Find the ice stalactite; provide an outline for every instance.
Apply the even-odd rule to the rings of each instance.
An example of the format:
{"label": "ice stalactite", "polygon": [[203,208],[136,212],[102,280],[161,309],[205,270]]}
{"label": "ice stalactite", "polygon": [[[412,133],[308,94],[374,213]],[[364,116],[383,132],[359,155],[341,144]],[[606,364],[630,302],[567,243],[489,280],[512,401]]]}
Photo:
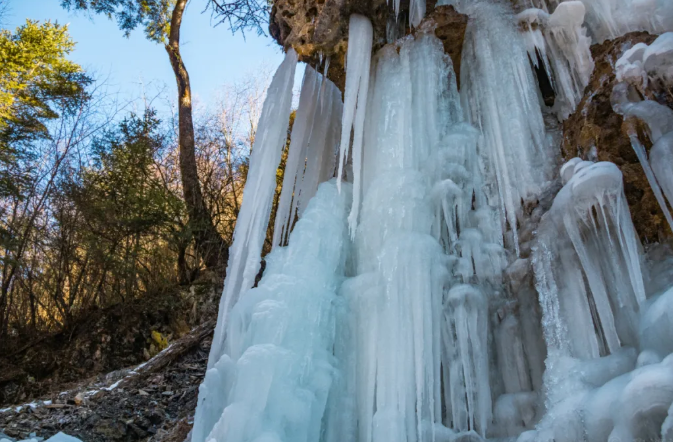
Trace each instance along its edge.
{"label": "ice stalactite", "polygon": [[[652,34],[658,34],[673,30],[673,5],[667,0],[581,0],[587,10],[585,24],[594,43],[601,43],[606,40],[616,38],[630,32],[639,31],[646,31]],[[537,8],[552,14],[560,6],[570,1],[556,0],[516,0],[515,3],[520,11],[529,8]]]}
{"label": "ice stalactite", "polygon": [[600,43],[608,39],[613,39],[629,32],[644,31],[655,34],[673,30],[673,5],[667,0],[638,0],[634,1],[624,0],[582,0],[587,9],[586,24],[594,41]]}
{"label": "ice stalactite", "polygon": [[659,81],[670,84],[673,82],[673,32],[659,36],[651,45],[639,44],[626,51],[615,65],[617,79],[621,81],[613,89],[611,100],[613,109],[627,120],[637,119],[645,123],[647,136],[653,144],[649,157],[634,125],[630,123],[628,131],[632,146],[642,166],[650,186],[671,230],[673,231],[673,217],[666,203],[673,204],[673,161],[673,111],[668,107],[651,100],[642,100],[639,91],[645,90],[649,83]]}
{"label": "ice stalactite", "polygon": [[319,183],[326,181],[334,175],[335,163],[335,155],[341,123],[342,106],[341,93],[333,83],[319,74],[308,65],[306,68],[296,115],[284,174],[283,185],[276,216],[273,242],[274,246],[282,245],[286,240],[296,215],[301,215],[310,199],[314,195]]}
{"label": "ice stalactite", "polygon": [[517,15],[518,22],[527,45],[528,56],[536,68],[544,70],[546,77],[552,81],[552,86],[556,95],[553,109],[560,121],[566,119],[574,110],[581,99],[594,67],[590,49],[591,42],[583,26],[585,7],[581,1],[565,1],[559,5],[551,15],[540,9],[528,9]]}
{"label": "ice stalactite", "polygon": [[309,141],[319,88],[318,75],[314,69],[307,66],[303,79],[298,108],[296,112],[289,149],[284,172],[282,192],[280,197],[275,221],[273,242],[274,246],[282,245],[288,236],[293,218],[291,211],[293,203],[294,191],[298,181],[300,182],[305,168],[306,160],[306,150]]}
{"label": "ice stalactite", "polygon": [[468,121],[479,129],[483,135],[479,144],[479,153],[484,166],[484,176],[489,204],[501,206],[503,230],[511,230],[513,247],[519,252],[517,225],[522,203],[540,193],[554,157],[547,149],[545,130],[535,85],[525,48],[513,25],[513,20],[509,11],[500,4],[485,2],[464,5],[463,9],[470,17],[467,30],[461,70],[461,96],[468,115]]}
{"label": "ice stalactite", "polygon": [[386,104],[367,107],[363,178],[364,200],[355,239],[354,276],[341,287],[345,303],[342,328],[338,331],[336,356],[342,363],[343,378],[335,395],[334,413],[328,421],[327,441],[355,440],[380,442],[450,440],[454,433],[467,437],[486,436],[491,418],[491,396],[489,386],[489,367],[487,293],[489,280],[497,280],[502,270],[502,234],[496,209],[487,205],[484,195],[478,189],[479,211],[473,207],[474,186],[478,186],[477,130],[463,122],[454,73],[438,39],[421,33],[385,47],[374,57],[369,103]]}
{"label": "ice stalactite", "polygon": [[354,235],[358,220],[358,215],[361,195],[362,151],[367,100],[369,84],[373,31],[371,23],[366,17],[356,14],[350,16],[349,27],[349,43],[346,61],[346,78],[339,155],[339,168],[337,177],[339,189],[344,175],[344,169],[351,144],[351,133],[352,133],[353,195],[353,203],[351,212],[349,216],[349,224],[351,231],[351,235]]}
{"label": "ice stalactite", "polygon": [[652,44],[638,43],[626,51],[615,64],[615,73],[618,81],[627,83],[637,86],[640,90],[644,90],[650,82],[661,82],[670,84],[673,83],[673,32],[668,32],[659,36]]}
{"label": "ice stalactite", "polygon": [[[540,229],[539,243],[535,258],[539,292],[547,306],[546,317],[550,320],[547,340],[572,357],[595,358],[615,352],[623,345],[637,345],[637,318],[639,306],[646,300],[639,253],[639,244],[623,192],[622,176],[615,164],[603,162],[586,166],[574,160],[563,172],[571,177],[556,197],[550,211],[544,216]],[[567,327],[567,322],[572,319],[574,327]]]}
{"label": "ice stalactite", "polygon": [[191,441],[265,442],[292,441],[316,442],[320,439],[322,421],[335,372],[335,361],[332,351],[334,344],[336,294],[343,275],[350,245],[347,232],[346,216],[350,201],[351,185],[343,183],[341,192],[337,192],[335,179],[321,185],[292,232],[288,246],[276,248],[267,258],[267,269],[258,287],[248,290],[231,311],[227,325],[227,345],[223,355],[208,371],[199,391],[199,399]]}
{"label": "ice stalactite", "polygon": [[[655,143],[650,152],[650,161],[654,174],[664,193],[670,205],[673,206],[673,132],[670,132],[663,136]],[[661,209],[670,216],[668,209],[664,204]],[[673,221],[669,220],[669,225],[673,232]]]}
{"label": "ice stalactite", "polygon": [[552,208],[543,218],[534,260],[544,318],[543,323],[550,352],[546,372],[547,412],[535,431],[522,434],[518,441],[556,440],[560,441],[656,440],[673,400],[673,379],[668,344],[657,338],[672,335],[668,292],[646,300],[638,243],[623,193],[621,172],[611,163],[588,164],[575,159],[566,164],[561,171],[565,185],[556,197]]}
{"label": "ice stalactite", "polygon": [[275,172],[280,162],[282,151],[286,141],[292,100],[292,89],[297,61],[297,53],[291,49],[287,53],[283,62],[278,69],[273,78],[268,90],[250,158],[250,165],[242,203],[233,237],[233,243],[229,251],[229,256],[223,293],[220,302],[217,323],[209,356],[208,367],[211,368],[217,364],[223,353],[228,313],[243,291],[252,287],[260,268],[261,254],[270,214],[273,196],[276,186]]}

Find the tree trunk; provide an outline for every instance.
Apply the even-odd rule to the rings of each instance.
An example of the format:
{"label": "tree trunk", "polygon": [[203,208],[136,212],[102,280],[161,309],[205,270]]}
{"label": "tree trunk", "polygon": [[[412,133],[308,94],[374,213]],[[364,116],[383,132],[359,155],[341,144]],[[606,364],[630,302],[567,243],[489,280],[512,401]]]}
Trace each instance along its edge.
{"label": "tree trunk", "polygon": [[188,0],[178,0],[173,10],[168,43],[165,47],[167,52],[176,78],[178,90],[179,150],[180,170],[184,197],[188,212],[190,225],[198,254],[203,260],[208,268],[228,261],[228,248],[214,226],[209,212],[204,201],[198,177],[195,150],[195,142],[192,112],[191,90],[189,76],[180,54],[180,30],[183,14]]}

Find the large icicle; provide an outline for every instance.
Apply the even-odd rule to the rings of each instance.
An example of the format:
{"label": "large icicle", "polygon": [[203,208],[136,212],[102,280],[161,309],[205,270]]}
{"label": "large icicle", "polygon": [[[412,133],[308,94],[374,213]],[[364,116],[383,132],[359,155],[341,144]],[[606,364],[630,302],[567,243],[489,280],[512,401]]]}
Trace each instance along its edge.
{"label": "large icicle", "polygon": [[[633,87],[646,87],[649,73],[643,70],[641,61],[649,48],[645,45],[636,45],[622,56],[616,64],[617,77],[625,81],[614,86],[611,98],[613,109],[627,120],[631,118],[637,118],[645,123],[650,141],[654,144],[650,152],[649,162],[645,148],[639,139],[637,131],[633,125],[629,125],[629,135],[632,146],[643,168],[646,177],[671,230],[673,231],[673,218],[664,198],[665,194],[669,204],[673,204],[673,185],[671,181],[673,166],[670,153],[673,141],[673,110],[652,100],[631,101],[631,96],[639,99],[638,94],[632,93]],[[653,43],[651,47],[662,38],[662,35]],[[672,38],[673,33],[669,33]]]}
{"label": "large icicle", "polygon": [[591,163],[571,160],[562,168],[561,173],[566,183],[554,200],[553,206],[543,218],[539,230],[538,244],[534,253],[535,273],[543,311],[543,323],[549,351],[546,378],[548,394],[548,409],[555,407],[557,412],[572,391],[579,389],[574,383],[582,381],[584,375],[578,376],[575,370],[569,370],[568,365],[574,358],[598,361],[607,355],[616,360],[623,360],[621,345],[637,345],[638,316],[640,307],[645,301],[645,291],[638,248],[639,243],[624,196],[621,171],[613,164],[605,162]]}
{"label": "large icicle", "polygon": [[[669,132],[658,140],[651,149],[650,156],[650,164],[657,181],[660,185],[670,205],[673,206],[673,132]],[[663,210],[667,217],[672,232],[673,230],[673,221],[667,206],[660,201]]]}
{"label": "large icicle", "polygon": [[321,177],[324,156],[334,155],[335,141],[331,127],[335,123],[340,123],[340,116],[334,114],[341,109],[341,97],[337,87],[329,80],[323,78],[317,100],[314,119],[306,155],[306,166],[301,181],[295,189],[296,210],[299,216],[303,213],[309,200],[314,196]]}
{"label": "large icicle", "polygon": [[338,179],[337,183],[340,188],[351,139],[351,130],[353,130],[352,158],[353,168],[353,204],[349,220],[351,235],[355,235],[361,195],[362,152],[364,129],[364,124],[369,83],[373,30],[371,22],[366,17],[356,14],[350,16],[349,27],[349,44],[347,54],[346,77],[340,145]]}
{"label": "large icicle", "polygon": [[[590,50],[591,40],[586,34],[586,29],[582,26],[585,14],[585,7],[581,1],[565,1],[559,5],[551,16],[542,10],[534,9],[527,9],[517,16],[524,38],[528,43],[528,53],[536,68],[544,70],[548,78],[552,80],[552,85],[556,94],[553,109],[560,120],[564,120],[573,112],[583,95],[584,89],[587,85],[594,68],[594,64]],[[542,59],[542,66],[538,66],[538,58]]]}
{"label": "large icicle", "polygon": [[267,257],[268,265],[259,286],[248,291],[232,309],[227,326],[228,339],[225,353],[216,364],[207,371],[205,379],[199,390],[199,399],[191,442],[218,441],[237,442],[264,441],[314,442],[320,440],[322,421],[335,371],[332,349],[334,345],[336,293],[343,274],[350,241],[347,235],[346,213],[350,202],[350,184],[345,185],[339,194],[334,180],[322,184],[293,231],[288,246],[274,249]]}
{"label": "large icicle", "polygon": [[223,293],[219,305],[218,319],[209,356],[208,367],[212,368],[217,364],[223,354],[226,325],[229,311],[242,292],[252,287],[260,266],[262,249],[270,214],[273,195],[276,185],[276,170],[280,161],[283,147],[285,145],[291,109],[293,80],[297,61],[297,53],[290,48],[274,76],[268,90],[250,158],[250,165],[241,208],[238,216],[232,244],[230,250]]}
{"label": "large icicle", "polygon": [[[375,57],[366,123],[362,212],[355,239],[355,267],[357,275],[342,285],[345,307],[342,327],[338,330],[336,350],[344,377],[337,387],[325,438],[329,442],[353,440],[364,442],[424,442],[452,440],[456,431],[463,437],[486,436],[491,410],[487,337],[487,314],[485,297],[478,285],[461,285],[467,281],[486,284],[498,281],[502,268],[502,234],[496,210],[487,205],[481,190],[476,149],[478,131],[462,122],[454,72],[438,38],[421,33],[384,47]],[[449,413],[443,423],[443,408]],[[472,207],[475,192],[477,208]],[[446,326],[446,317],[454,325]]]}
{"label": "large icicle", "polygon": [[[645,300],[645,291],[638,249],[638,240],[623,193],[622,174],[613,163],[602,162],[583,167],[582,162],[569,167],[575,172],[555,199],[551,211],[543,217],[541,243],[554,242],[558,264],[552,273],[540,266],[536,269],[540,287],[550,285],[550,281],[555,281],[554,286],[566,291],[561,300],[562,315],[566,321],[572,319],[576,325],[569,332],[575,346],[573,356],[587,358],[593,358],[616,351],[622,344],[636,345],[637,314],[639,307]],[[548,249],[551,244],[545,244],[541,249]],[[544,260],[544,255],[538,255],[538,260]]]}
{"label": "large icicle", "polygon": [[503,229],[508,224],[517,254],[519,248],[517,230],[518,219],[522,202],[539,194],[545,182],[549,167],[553,162],[553,156],[546,150],[546,138],[542,115],[535,89],[535,85],[525,49],[514,27],[509,12],[503,5],[489,2],[466,3],[464,10],[472,18],[468,23],[461,72],[461,94],[470,122],[482,131],[483,137],[479,145],[479,153],[484,164],[485,182],[489,184],[487,196],[491,205],[500,205],[503,217]]}
{"label": "large icicle", "polygon": [[315,114],[314,110],[318,93],[319,84],[316,71],[311,66],[306,66],[302,84],[298,107],[295,117],[284,175],[281,195],[278,205],[274,228],[274,235],[273,242],[274,246],[281,245],[288,236],[294,214],[290,210],[292,204],[296,182],[301,178],[305,166],[306,150],[311,131],[312,123]]}
{"label": "large icicle", "polygon": [[335,159],[342,109],[341,94],[335,84],[314,71],[311,67],[307,66],[292,134],[283,182],[283,186],[277,212],[274,230],[274,246],[282,245],[288,236],[296,215],[301,216],[308,202],[314,195],[319,183],[326,181],[333,176]]}

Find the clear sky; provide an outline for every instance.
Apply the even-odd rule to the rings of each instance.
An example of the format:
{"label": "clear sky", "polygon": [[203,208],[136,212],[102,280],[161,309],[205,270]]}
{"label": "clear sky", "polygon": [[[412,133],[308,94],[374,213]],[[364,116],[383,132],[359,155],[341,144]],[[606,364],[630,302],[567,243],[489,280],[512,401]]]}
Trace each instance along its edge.
{"label": "clear sky", "polygon": [[[51,20],[70,25],[69,32],[78,45],[70,58],[101,78],[106,78],[111,86],[121,92],[122,96],[137,97],[144,89],[149,97],[164,88],[172,98],[176,92],[175,82],[166,52],[161,45],[146,40],[142,29],[136,30],[129,38],[125,38],[115,23],[104,16],[87,14],[82,12],[70,13],[60,7],[60,0],[9,0],[9,10],[3,24],[5,28],[13,29],[29,18],[37,20]],[[240,33],[233,35],[225,25],[213,26],[209,12],[202,13],[208,0],[191,0],[186,11],[181,34],[182,54],[189,72],[195,99],[205,104],[223,84],[232,83],[263,67],[273,72],[283,59],[281,48],[269,37],[258,37],[254,32],[246,34],[245,40]]]}

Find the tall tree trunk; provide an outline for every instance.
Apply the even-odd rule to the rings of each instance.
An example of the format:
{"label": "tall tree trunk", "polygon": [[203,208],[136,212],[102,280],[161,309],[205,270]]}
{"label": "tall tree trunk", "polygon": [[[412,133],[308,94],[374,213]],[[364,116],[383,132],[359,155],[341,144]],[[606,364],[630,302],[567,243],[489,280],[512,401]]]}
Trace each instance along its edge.
{"label": "tall tree trunk", "polygon": [[195,141],[192,114],[192,105],[190,81],[188,73],[180,54],[180,30],[183,14],[188,0],[178,0],[173,10],[168,43],[165,47],[167,52],[177,81],[179,106],[178,110],[179,128],[179,152],[180,168],[183,192],[189,216],[190,223],[197,251],[209,268],[228,261],[228,249],[214,226],[209,212],[204,201],[198,177],[195,150]]}

